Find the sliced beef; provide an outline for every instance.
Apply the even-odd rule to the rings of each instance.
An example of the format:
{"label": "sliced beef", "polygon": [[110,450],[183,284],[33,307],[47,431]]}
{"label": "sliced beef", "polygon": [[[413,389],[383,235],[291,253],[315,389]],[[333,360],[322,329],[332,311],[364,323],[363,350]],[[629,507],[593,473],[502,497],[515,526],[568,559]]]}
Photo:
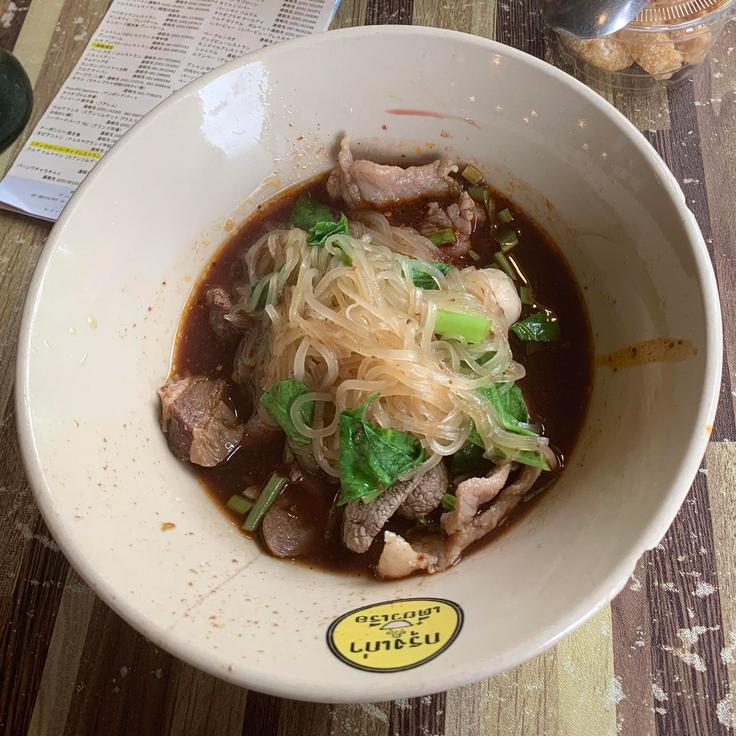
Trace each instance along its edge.
{"label": "sliced beef", "polygon": [[234,339],[237,333],[233,324],[226,319],[226,315],[230,314],[233,308],[232,298],[225,289],[218,287],[212,287],[206,291],[205,298],[208,309],[208,319],[210,326],[215,334],[223,340],[229,341]]}
{"label": "sliced beef", "polygon": [[227,386],[224,380],[201,377],[186,377],[167,381],[159,391],[161,403],[161,427],[166,434],[170,449],[176,457],[206,467],[212,467],[223,461],[241,441],[244,429],[227,402]]}
{"label": "sliced beef", "polygon": [[421,166],[402,167],[378,164],[367,160],[354,160],[349,145],[349,137],[345,136],[341,142],[341,147],[338,157],[338,165],[331,173],[326,184],[328,193],[335,199],[342,199],[348,207],[359,208],[367,206],[381,207],[403,201],[408,201],[426,197],[441,197],[456,193],[459,189],[457,184],[448,174],[457,171],[457,165],[443,159]]}
{"label": "sliced beef", "polygon": [[467,192],[463,190],[457,202],[442,207],[436,202],[431,202],[427,207],[425,219],[419,227],[421,234],[428,236],[437,231],[448,228],[454,229],[455,237],[455,244],[440,246],[446,258],[457,258],[465,255],[471,249],[471,237],[476,228],[485,222],[485,213],[474,201]]}
{"label": "sliced beef", "polygon": [[414,519],[428,515],[438,507],[443,496],[447,492],[449,485],[449,479],[444,463],[440,462],[420,477],[418,484],[401,505],[398,510],[399,515],[405,518]]}
{"label": "sliced beef", "polygon": [[362,553],[366,552],[387,521],[418,485],[422,476],[406,481],[398,481],[370,503],[364,503],[360,500],[350,502],[346,505],[343,518],[342,537],[344,545],[349,549],[357,553]]}

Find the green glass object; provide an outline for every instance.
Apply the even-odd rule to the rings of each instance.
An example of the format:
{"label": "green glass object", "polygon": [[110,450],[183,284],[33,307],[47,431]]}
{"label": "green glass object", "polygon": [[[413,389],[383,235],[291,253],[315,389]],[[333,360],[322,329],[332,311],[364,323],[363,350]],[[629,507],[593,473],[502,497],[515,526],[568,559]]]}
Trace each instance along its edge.
{"label": "green glass object", "polygon": [[23,67],[15,57],[7,51],[0,49],[0,152],[4,151],[19,136],[29,119],[31,114],[33,101],[32,89],[30,81]]}

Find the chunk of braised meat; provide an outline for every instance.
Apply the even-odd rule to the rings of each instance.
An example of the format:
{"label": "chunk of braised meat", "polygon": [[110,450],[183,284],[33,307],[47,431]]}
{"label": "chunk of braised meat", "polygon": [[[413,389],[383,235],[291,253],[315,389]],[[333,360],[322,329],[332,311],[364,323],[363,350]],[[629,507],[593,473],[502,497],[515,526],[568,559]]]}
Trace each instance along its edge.
{"label": "chunk of braised meat", "polygon": [[326,186],[327,190],[331,197],[342,200],[348,207],[357,208],[369,206],[378,208],[399,202],[425,198],[441,197],[457,193],[460,189],[449,174],[457,171],[457,166],[448,160],[438,160],[426,165],[404,167],[380,164],[366,160],[355,160],[350,149],[349,136],[342,138],[338,161],[338,166],[330,173]]}
{"label": "chunk of braised meat", "polygon": [[213,467],[225,460],[241,441],[243,434],[243,427],[228,404],[227,386],[224,380],[201,377],[184,377],[167,381],[159,390],[161,405],[161,425],[173,454],[178,458],[206,467]]}

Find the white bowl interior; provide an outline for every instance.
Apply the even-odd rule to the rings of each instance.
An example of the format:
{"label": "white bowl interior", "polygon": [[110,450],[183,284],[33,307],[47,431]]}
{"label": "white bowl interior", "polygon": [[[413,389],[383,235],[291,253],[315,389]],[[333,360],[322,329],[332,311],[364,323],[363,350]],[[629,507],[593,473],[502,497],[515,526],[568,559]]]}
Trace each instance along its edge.
{"label": "white bowl interior", "polygon": [[[306,39],[258,53],[194,83],[155,111],[121,141],[90,176],[54,231],[29,297],[20,350],[19,403],[24,455],[44,516],[72,562],[104,598],[144,633],[174,653],[222,677],[272,693],[321,700],[376,700],[445,689],[500,671],[542,650],[594,611],[620,588],[641,552],[657,543],[681,503],[705,446],[720,366],[720,328],[714,282],[702,240],[674,182],[645,142],[612,108],[556,70],[500,45],[462,35],[419,29],[366,29]],[[336,576],[263,556],[220,512],[185,468],[171,457],[157,423],[156,389],[166,378],[177,321],[195,279],[232,226],[277,189],[331,166],[335,142],[344,130],[365,150],[433,157],[443,153],[474,161],[554,236],[585,290],[597,355],[654,337],[669,336],[691,341],[698,353],[690,359],[619,370],[596,368],[591,408],[583,436],[564,477],[533,511],[504,536],[448,573],[390,583]],[[449,598],[464,608],[466,624],[456,642],[439,657],[407,674],[369,673],[350,668],[331,655],[324,638],[332,619],[363,604],[413,596]],[[390,114],[393,107],[448,113],[447,118]]]}

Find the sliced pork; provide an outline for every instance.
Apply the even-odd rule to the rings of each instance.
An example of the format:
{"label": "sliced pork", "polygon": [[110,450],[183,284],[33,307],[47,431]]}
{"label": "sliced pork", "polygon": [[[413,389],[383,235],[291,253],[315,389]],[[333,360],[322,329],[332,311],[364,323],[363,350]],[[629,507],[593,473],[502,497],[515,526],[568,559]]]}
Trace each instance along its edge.
{"label": "sliced pork", "polygon": [[347,136],[342,139],[338,160],[338,166],[331,172],[326,185],[328,193],[335,199],[341,199],[348,207],[357,208],[368,206],[381,207],[395,203],[427,197],[441,197],[457,193],[459,189],[458,184],[448,175],[459,169],[454,163],[444,160],[440,160],[421,166],[404,167],[379,164],[365,160],[354,160],[349,144],[350,138]]}
{"label": "sliced pork", "polygon": [[442,207],[436,202],[431,202],[427,207],[426,216],[419,228],[421,234],[428,236],[437,231],[449,228],[455,232],[455,243],[441,246],[445,258],[456,258],[466,255],[471,248],[471,237],[476,228],[484,223],[486,218],[484,211],[476,203],[467,192],[463,191],[460,195],[458,201]]}
{"label": "sliced pork", "polygon": [[161,427],[166,434],[170,449],[176,457],[206,467],[213,467],[223,461],[239,444],[243,435],[243,427],[227,402],[227,386],[224,380],[201,377],[185,377],[169,380],[159,391],[161,406]]}
{"label": "sliced pork", "polygon": [[396,579],[406,577],[417,571],[424,570],[434,572],[438,561],[437,556],[414,547],[398,534],[387,531],[384,534],[384,546],[376,568],[376,574],[382,579]]}
{"label": "sliced pork", "polygon": [[459,483],[455,492],[456,501],[454,510],[443,514],[441,521],[443,529],[447,535],[454,534],[466,526],[475,516],[480,506],[492,500],[503,488],[511,471],[511,463],[494,466],[485,477],[474,477]]}
{"label": "sliced pork", "polygon": [[[485,536],[498,527],[507,517],[510,512],[517,506],[539,477],[542,470],[528,466],[523,466],[519,473],[517,479],[503,489],[487,509],[470,519],[466,519],[464,524],[447,538],[444,556],[441,569],[445,569],[458,561],[462,553],[469,545]],[[447,527],[443,524],[446,532]]]}

